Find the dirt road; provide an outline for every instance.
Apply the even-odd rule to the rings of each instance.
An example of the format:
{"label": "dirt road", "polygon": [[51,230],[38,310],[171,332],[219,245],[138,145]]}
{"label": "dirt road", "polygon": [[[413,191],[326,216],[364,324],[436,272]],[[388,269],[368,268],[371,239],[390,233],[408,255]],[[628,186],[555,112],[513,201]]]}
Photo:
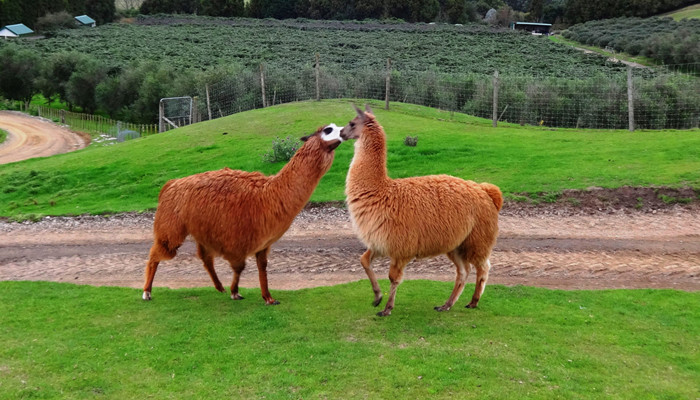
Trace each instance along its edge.
{"label": "dirt road", "polygon": [[[567,289],[636,288],[673,288],[687,290],[700,290],[700,212],[678,208],[650,212],[627,211],[563,215],[513,212],[506,206],[501,217],[499,241],[491,260],[493,265],[489,284],[518,284]],[[152,239],[152,214],[131,215],[109,217],[50,218],[34,224],[0,223],[0,280],[44,280],[85,284],[141,287],[144,266]],[[367,279],[358,261],[365,247],[354,237],[347,210],[326,207],[303,210],[283,238],[272,247],[269,268],[271,290],[304,288]],[[155,286],[183,287],[212,286],[197,257],[194,243],[187,241],[176,258],[162,263],[155,278]],[[445,256],[415,261],[407,266],[405,279],[454,280],[454,267]],[[242,287],[258,287],[255,260],[250,260],[242,278]],[[231,270],[223,260],[217,258],[215,266],[222,282],[231,282]],[[374,263],[378,277],[387,278],[388,260],[379,260]]]}
{"label": "dirt road", "polygon": [[7,138],[0,146],[0,164],[10,163],[36,157],[44,157],[77,150],[86,146],[86,141],[77,134],[40,118],[32,117],[18,112],[0,111],[0,128],[8,132]]}

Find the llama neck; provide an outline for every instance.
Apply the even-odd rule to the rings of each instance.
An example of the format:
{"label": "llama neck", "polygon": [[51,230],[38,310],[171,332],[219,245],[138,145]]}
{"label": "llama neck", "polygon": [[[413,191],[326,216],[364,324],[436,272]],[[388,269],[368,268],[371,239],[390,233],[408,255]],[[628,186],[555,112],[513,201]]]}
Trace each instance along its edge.
{"label": "llama neck", "polygon": [[270,181],[269,187],[274,195],[279,197],[284,209],[296,214],[305,206],[322,177],[330,166],[323,158],[319,156],[320,151],[310,149],[306,145],[301,148],[283,168]]}
{"label": "llama neck", "polygon": [[370,134],[363,134],[363,136],[355,145],[355,153],[349,170],[347,183],[349,187],[357,185],[362,188],[370,188],[379,189],[388,183],[389,179],[386,166],[387,152],[386,141],[383,132],[374,132]]}

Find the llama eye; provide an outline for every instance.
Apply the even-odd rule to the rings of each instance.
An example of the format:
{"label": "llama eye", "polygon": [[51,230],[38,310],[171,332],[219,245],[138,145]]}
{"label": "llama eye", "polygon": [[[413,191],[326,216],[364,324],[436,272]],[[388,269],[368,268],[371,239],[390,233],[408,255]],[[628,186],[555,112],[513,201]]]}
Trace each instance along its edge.
{"label": "llama eye", "polygon": [[328,127],[323,130],[324,135],[328,135],[329,134],[334,130],[332,129],[334,128]]}

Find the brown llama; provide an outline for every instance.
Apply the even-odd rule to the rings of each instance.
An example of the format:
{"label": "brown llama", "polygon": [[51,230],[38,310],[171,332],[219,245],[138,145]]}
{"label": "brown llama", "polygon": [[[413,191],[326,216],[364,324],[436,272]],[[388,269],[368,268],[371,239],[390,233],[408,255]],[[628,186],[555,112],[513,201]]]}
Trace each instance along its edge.
{"label": "brown llama", "polygon": [[364,112],[355,107],[358,115],[345,126],[341,132],[342,139],[356,139],[354,154],[346,180],[346,200],[353,225],[360,239],[368,248],[360,259],[374,290],[374,306],[378,306],[383,298],[375,275],[370,266],[373,259],[380,256],[391,257],[389,275],[391,290],[386,306],[379,316],[389,316],[393,308],[397,289],[402,280],[404,268],[410,260],[445,254],[455,265],[457,270],[454,289],[444,305],[434,308],[439,311],[447,311],[456,303],[463,290],[472,264],[476,269],[476,288],[468,308],[475,308],[484,290],[490,267],[489,257],[496,242],[498,230],[498,214],[504,202],[499,187],[486,183],[477,183],[446,175],[436,175],[396,179],[388,178],[386,163],[387,152],[385,132],[369,108]]}
{"label": "brown llama", "polygon": [[221,256],[230,263],[233,273],[231,288],[231,298],[235,300],[244,299],[239,293],[239,279],[248,256],[255,255],[257,264],[262,295],[265,303],[270,305],[279,304],[268,291],[267,260],[270,248],[287,230],[295,217],[307,203],[323,175],[330,169],[334,158],[334,151],[343,140],[339,136],[340,128],[333,124],[317,129],[314,134],[301,138],[305,143],[276,175],[266,176],[258,172],[247,172],[225,168],[221,170],[201,173],[167,182],[161,190],[154,222],[154,241],[145,270],[144,300],[150,300],[153,280],[160,261],[172,259],[187,236],[191,235],[197,244],[197,253],[218,291],[225,292],[214,268],[214,256]]}

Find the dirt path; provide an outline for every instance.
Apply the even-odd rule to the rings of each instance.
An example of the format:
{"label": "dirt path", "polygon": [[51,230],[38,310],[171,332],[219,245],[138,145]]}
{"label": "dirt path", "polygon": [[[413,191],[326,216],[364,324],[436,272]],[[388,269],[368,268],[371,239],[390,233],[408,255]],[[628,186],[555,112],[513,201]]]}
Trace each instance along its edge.
{"label": "dirt path", "polygon": [[[657,212],[603,212],[585,215],[551,215],[509,212],[506,206],[500,221],[501,234],[492,258],[491,284],[518,284],[569,289],[634,288],[673,288],[687,290],[700,290],[700,214],[695,210],[675,208]],[[152,214],[105,217],[51,218],[34,224],[0,223],[0,280],[45,280],[86,284],[141,287],[143,271],[151,241]],[[335,208],[313,208],[302,212],[285,236],[273,246],[270,258],[269,275],[272,290],[305,288],[367,279],[358,260],[365,247],[355,238],[346,210]],[[155,279],[155,286],[183,287],[212,286],[197,257],[194,243],[187,241],[175,259],[161,264]],[[415,261],[407,266],[405,279],[430,279],[454,281],[454,268],[445,256]],[[250,260],[241,280],[244,287],[258,287],[254,261]],[[232,272],[222,259],[217,259],[215,266],[223,283],[230,282]],[[374,269],[381,278],[387,278],[388,260],[378,260]]]}
{"label": "dirt path", "polygon": [[18,112],[0,111],[0,128],[8,132],[7,139],[0,146],[0,164],[10,163],[36,157],[44,157],[76,150],[84,147],[88,144],[81,136],[64,128],[37,117],[32,117]]}

